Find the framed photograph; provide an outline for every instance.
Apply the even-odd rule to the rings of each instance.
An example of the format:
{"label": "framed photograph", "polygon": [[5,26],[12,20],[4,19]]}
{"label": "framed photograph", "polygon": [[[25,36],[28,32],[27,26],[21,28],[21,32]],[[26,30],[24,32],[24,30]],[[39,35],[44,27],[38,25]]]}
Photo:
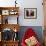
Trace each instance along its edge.
{"label": "framed photograph", "polygon": [[8,23],[9,24],[18,24],[18,16],[11,16],[10,18],[9,16]]}
{"label": "framed photograph", "polygon": [[2,10],[2,15],[9,15],[9,10]]}
{"label": "framed photograph", "polygon": [[1,23],[1,14],[0,16],[0,25]]}
{"label": "framed photograph", "polygon": [[0,42],[1,40],[1,31],[0,33]]}
{"label": "framed photograph", "polygon": [[37,8],[24,8],[24,18],[27,19],[36,19],[37,17]]}
{"label": "framed photograph", "polygon": [[2,20],[2,24],[8,24],[8,16],[3,16]]}
{"label": "framed photograph", "polygon": [[10,10],[9,13],[11,15],[17,15],[18,12],[14,10]]}

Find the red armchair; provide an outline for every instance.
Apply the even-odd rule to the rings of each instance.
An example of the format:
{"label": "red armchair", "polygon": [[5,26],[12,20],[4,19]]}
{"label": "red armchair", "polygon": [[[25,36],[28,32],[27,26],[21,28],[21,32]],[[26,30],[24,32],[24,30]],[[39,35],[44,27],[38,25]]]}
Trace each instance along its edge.
{"label": "red armchair", "polygon": [[[37,36],[33,29],[31,28],[27,29],[27,31],[25,33],[24,37],[22,39],[21,46],[34,46],[41,46],[41,45],[37,38],[36,39]],[[32,45],[31,44],[31,42],[28,41],[31,41],[32,41],[32,44]],[[34,41],[33,41],[31,40],[35,39],[34,40]],[[36,43],[33,45],[34,42]],[[30,45],[27,44],[29,43]]]}

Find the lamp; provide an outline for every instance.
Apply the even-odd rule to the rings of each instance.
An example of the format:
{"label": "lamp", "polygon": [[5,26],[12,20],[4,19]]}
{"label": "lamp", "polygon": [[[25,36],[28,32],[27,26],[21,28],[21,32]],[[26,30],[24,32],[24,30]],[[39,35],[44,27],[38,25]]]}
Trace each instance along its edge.
{"label": "lamp", "polygon": [[16,28],[15,30],[14,28],[14,32],[17,32]]}
{"label": "lamp", "polygon": [[18,0],[15,0],[15,8],[17,3],[16,1]]}
{"label": "lamp", "polygon": [[18,40],[18,33],[16,27],[14,30],[14,35],[13,40],[15,40],[13,41]]}

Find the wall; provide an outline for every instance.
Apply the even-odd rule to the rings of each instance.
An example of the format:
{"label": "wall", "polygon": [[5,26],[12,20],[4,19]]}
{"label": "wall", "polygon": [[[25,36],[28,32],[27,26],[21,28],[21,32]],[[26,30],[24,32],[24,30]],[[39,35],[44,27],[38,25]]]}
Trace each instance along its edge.
{"label": "wall", "polygon": [[[17,1],[19,8],[20,6],[19,15],[20,15],[19,18],[19,24],[22,26],[43,26],[44,22],[43,24],[43,19],[44,15],[43,17],[43,11],[42,0],[20,0],[22,1],[18,0]],[[24,8],[37,8],[37,19],[24,19]],[[14,1],[16,0],[8,0],[10,1],[6,0],[0,0],[0,6],[4,7],[5,5],[5,7],[9,6],[7,7],[11,6],[15,6],[15,5]],[[12,17],[11,16],[11,18],[12,18]],[[21,19],[20,20],[20,18],[21,18]],[[10,20],[10,19],[9,18],[9,20]]]}
{"label": "wall", "polygon": [[[20,9],[23,9],[19,12],[21,13],[20,16],[21,20],[19,19],[22,26],[26,26],[24,25],[29,26],[43,26],[43,19],[44,15],[43,17],[43,11],[42,0],[24,0],[24,4],[22,8]],[[37,8],[37,19],[24,19],[24,8]]]}

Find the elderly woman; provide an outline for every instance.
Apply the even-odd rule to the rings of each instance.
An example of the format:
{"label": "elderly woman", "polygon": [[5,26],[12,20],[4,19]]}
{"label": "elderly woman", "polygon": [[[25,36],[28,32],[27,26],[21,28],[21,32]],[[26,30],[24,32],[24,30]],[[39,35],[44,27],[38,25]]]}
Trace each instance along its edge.
{"label": "elderly woman", "polygon": [[37,36],[33,29],[29,28],[30,29],[26,29],[28,30],[26,31],[21,43],[21,46],[41,46],[40,42],[38,41]]}

